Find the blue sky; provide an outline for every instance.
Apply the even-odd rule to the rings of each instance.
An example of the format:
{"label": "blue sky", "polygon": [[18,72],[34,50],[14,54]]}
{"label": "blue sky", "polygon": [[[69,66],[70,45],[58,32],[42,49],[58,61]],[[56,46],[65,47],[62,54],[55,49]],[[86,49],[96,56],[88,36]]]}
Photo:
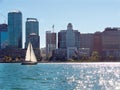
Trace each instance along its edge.
{"label": "blue sky", "polygon": [[[22,12],[23,16],[23,36],[25,35],[25,24],[26,18],[30,17],[33,18],[37,18],[39,21],[39,31],[41,38],[41,47],[44,47],[45,45],[45,31],[50,30],[52,30],[52,26],[54,23],[55,28],[55,32],[60,32],[58,31],[66,29],[68,23],[70,22],[73,24],[73,28],[78,30],[82,33],[92,33],[98,31],[102,31],[107,27],[120,27],[120,0],[0,0],[0,23],[3,23],[5,19],[5,16],[7,19],[7,15],[9,11],[15,10],[19,10]],[[25,37],[23,37],[23,40],[24,40]],[[7,23],[7,20],[6,21]]]}

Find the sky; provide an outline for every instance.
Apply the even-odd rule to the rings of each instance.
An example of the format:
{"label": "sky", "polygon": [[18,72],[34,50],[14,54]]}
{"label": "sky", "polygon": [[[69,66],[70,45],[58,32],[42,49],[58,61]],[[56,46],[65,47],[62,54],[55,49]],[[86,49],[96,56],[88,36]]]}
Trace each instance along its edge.
{"label": "sky", "polygon": [[59,32],[61,30],[65,30],[67,29],[67,25],[68,23],[72,23],[73,27],[73,29],[78,30],[79,30],[80,33],[93,33],[97,31],[101,31],[102,32],[107,27],[120,27],[120,0],[0,0],[0,23],[4,23],[6,20],[6,24],[7,22],[8,12],[14,10],[19,10],[22,12],[23,20],[23,44],[25,41],[25,26],[26,18],[37,18],[39,22],[39,26],[40,42],[40,48],[45,47],[45,32],[49,30],[53,31],[52,30],[52,26],[54,25],[54,30],[55,32]]}

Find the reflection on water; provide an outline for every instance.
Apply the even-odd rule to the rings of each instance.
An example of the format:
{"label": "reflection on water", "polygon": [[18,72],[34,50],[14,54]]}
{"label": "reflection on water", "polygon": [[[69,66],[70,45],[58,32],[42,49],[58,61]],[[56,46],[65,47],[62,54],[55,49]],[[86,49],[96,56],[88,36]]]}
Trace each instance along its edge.
{"label": "reflection on water", "polygon": [[46,64],[42,63],[44,64],[39,64],[34,66],[30,66],[17,64],[0,64],[0,90],[120,90],[120,63],[88,63],[90,64],[84,63],[78,64],[72,63],[62,64],[55,63],[57,64]]}

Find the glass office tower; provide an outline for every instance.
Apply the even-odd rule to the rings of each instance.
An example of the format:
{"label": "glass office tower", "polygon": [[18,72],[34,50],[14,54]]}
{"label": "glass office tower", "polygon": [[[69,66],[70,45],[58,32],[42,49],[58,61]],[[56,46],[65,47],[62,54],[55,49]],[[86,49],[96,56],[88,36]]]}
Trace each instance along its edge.
{"label": "glass office tower", "polygon": [[8,44],[8,25],[6,24],[0,24],[0,49],[1,49],[5,48]]}
{"label": "glass office tower", "polygon": [[9,41],[8,39],[9,45],[10,46],[20,48],[22,48],[22,13],[19,11],[12,11],[8,13],[8,33]]}
{"label": "glass office tower", "polygon": [[[39,24],[38,20],[35,18],[27,18],[26,25],[26,37],[25,48],[27,48],[29,42],[33,43],[31,42],[33,41],[29,41],[32,39],[30,39],[33,35],[30,34],[35,34],[35,36],[38,36],[36,38],[38,37],[38,39],[37,39],[34,40],[39,40]],[[35,48],[39,48],[40,44],[39,45],[39,41],[34,41],[36,42],[38,43],[36,43],[38,47],[32,47]]]}

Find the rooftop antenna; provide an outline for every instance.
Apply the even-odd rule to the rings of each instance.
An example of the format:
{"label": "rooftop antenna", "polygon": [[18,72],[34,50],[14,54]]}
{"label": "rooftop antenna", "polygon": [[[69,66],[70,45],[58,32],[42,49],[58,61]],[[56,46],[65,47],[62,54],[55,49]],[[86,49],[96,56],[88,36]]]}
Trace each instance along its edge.
{"label": "rooftop antenna", "polygon": [[6,19],[6,15],[5,17],[1,12],[0,15],[0,16],[4,17],[4,23],[6,23],[7,17]]}
{"label": "rooftop antenna", "polygon": [[52,27],[53,33],[54,31],[54,23]]}

